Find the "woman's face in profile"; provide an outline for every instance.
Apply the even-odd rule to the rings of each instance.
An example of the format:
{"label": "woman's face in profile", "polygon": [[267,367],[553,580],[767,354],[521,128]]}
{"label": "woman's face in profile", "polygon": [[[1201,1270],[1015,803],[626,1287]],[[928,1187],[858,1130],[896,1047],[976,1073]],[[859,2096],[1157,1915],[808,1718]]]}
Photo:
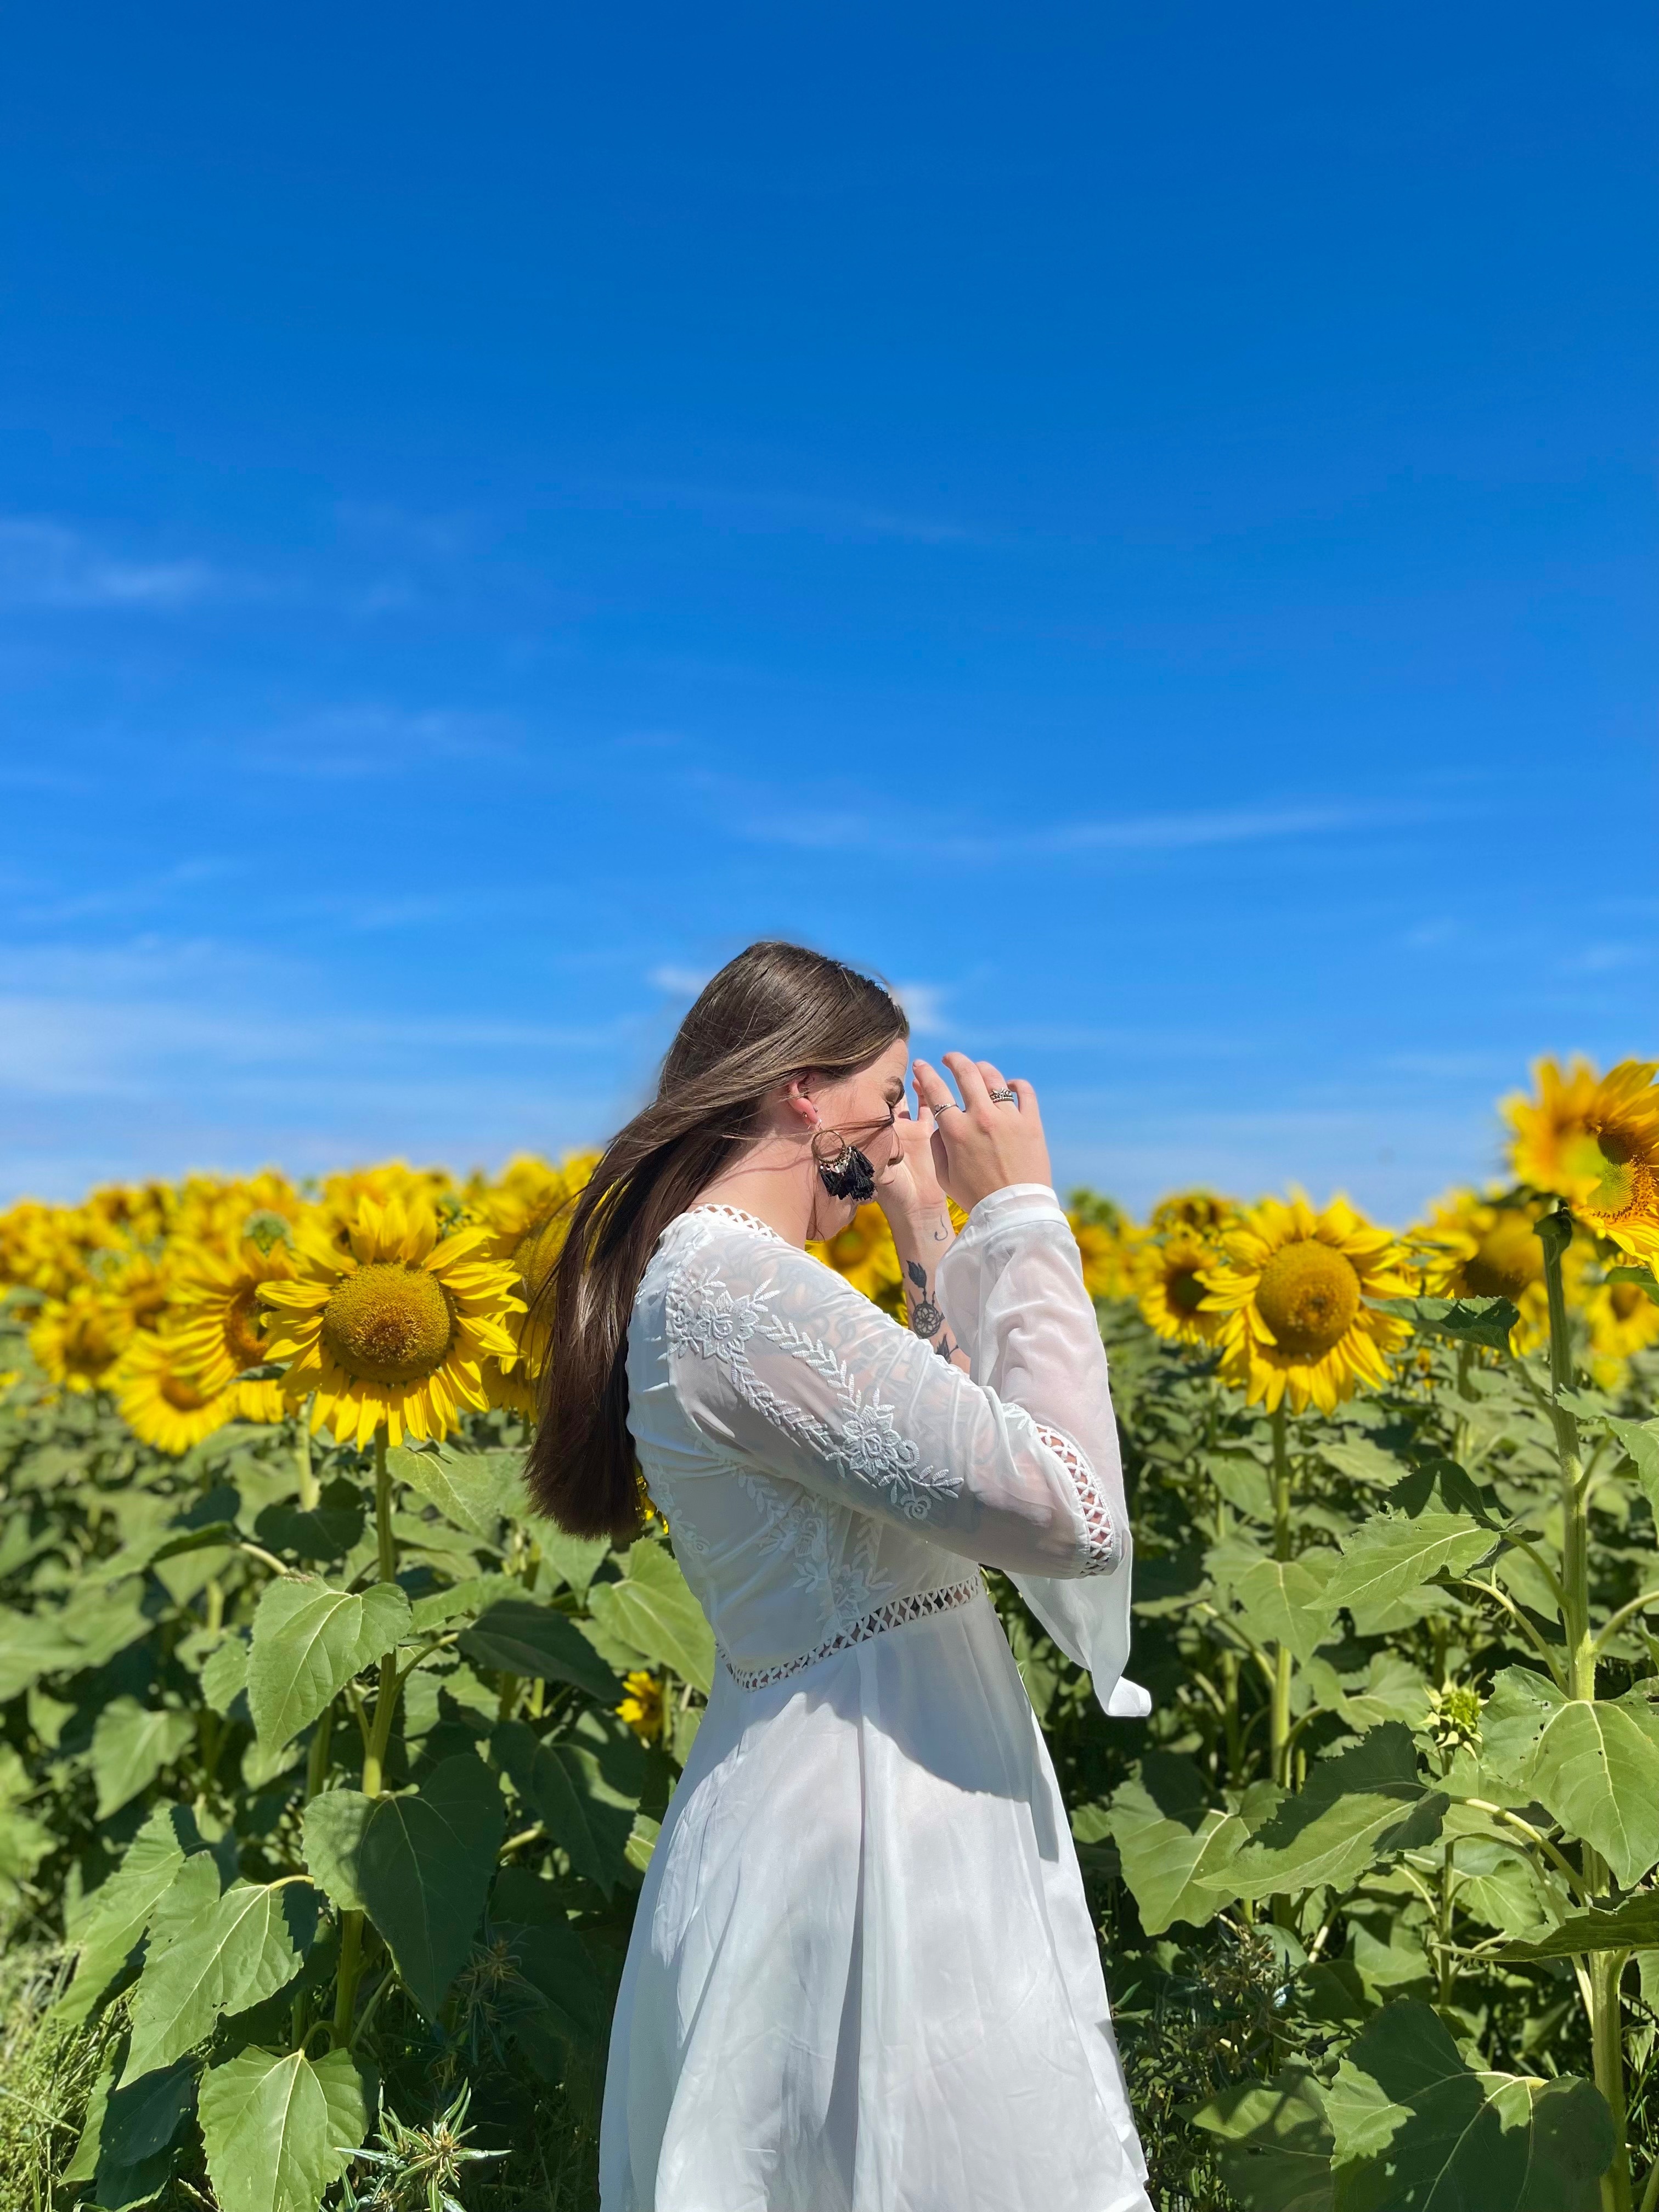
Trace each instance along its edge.
{"label": "woman's face in profile", "polygon": [[[900,1037],[868,1065],[848,1075],[830,1079],[811,1092],[826,1131],[836,1131],[866,1154],[878,1178],[900,1158],[899,1142],[891,1123],[905,1097],[909,1060],[908,1041]],[[837,1213],[842,1225],[852,1219],[857,1206],[850,1200],[834,1200],[824,1194],[824,1206]]]}

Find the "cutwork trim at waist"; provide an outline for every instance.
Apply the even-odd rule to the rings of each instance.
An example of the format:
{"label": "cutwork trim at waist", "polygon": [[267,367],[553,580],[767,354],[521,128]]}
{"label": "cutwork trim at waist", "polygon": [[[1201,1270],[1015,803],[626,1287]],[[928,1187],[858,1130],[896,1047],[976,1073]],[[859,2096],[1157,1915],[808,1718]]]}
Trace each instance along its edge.
{"label": "cutwork trim at waist", "polygon": [[736,1665],[722,1650],[720,1656],[728,1674],[742,1690],[750,1691],[775,1685],[826,1658],[908,1623],[955,1609],[981,1595],[985,1586],[978,1576],[973,1579],[896,1599],[865,1614],[811,1651],[768,1668],[747,1668]]}

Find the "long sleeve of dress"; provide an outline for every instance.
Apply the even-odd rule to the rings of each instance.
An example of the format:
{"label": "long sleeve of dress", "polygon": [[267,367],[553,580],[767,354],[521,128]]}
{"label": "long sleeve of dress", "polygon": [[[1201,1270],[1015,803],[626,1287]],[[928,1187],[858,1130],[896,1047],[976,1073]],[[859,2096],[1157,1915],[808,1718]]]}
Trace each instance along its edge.
{"label": "long sleeve of dress", "polygon": [[[690,1255],[667,1291],[665,1318],[675,1394],[696,1427],[724,1454],[763,1474],[785,1477],[838,1505],[902,1525],[959,1556],[1051,1583],[1099,1576],[1118,1581],[1128,1544],[1103,1357],[1073,1247],[1070,1273],[1054,1251],[1052,1223],[1030,1210],[1000,1227],[983,1264],[1004,1285],[987,1304],[975,1375],[963,1373],[806,1254],[769,1237],[726,1237]],[[944,1263],[959,1280],[963,1271],[955,1252]]]}
{"label": "long sleeve of dress", "polygon": [[1128,1516],[1105,1355],[1073,1232],[1052,1189],[1041,1184],[1006,1187],[981,1201],[940,1266],[938,1295],[950,1326],[971,1361],[973,1375],[1027,1406],[1061,1408],[1050,1417],[1073,1448],[1086,1455],[1089,1479],[1085,1490],[1115,1534],[1114,1571],[1100,1582],[1063,1580],[1042,1571],[1010,1570],[1024,1599],[1063,1651],[1090,1672],[1102,1707],[1115,1717],[1142,1717],[1152,1709],[1150,1698],[1140,1686],[1122,1679],[1130,1644],[1130,1540]]}

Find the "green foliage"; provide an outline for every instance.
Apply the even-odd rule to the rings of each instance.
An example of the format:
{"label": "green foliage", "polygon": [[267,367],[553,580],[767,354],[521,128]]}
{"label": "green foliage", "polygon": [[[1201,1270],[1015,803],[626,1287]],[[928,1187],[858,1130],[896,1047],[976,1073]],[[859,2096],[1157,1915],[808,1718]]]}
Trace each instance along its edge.
{"label": "green foliage", "polygon": [[1601,2179],[1613,2153],[1612,2119],[1593,2086],[1583,2081],[1522,2076],[1474,2067],[1464,2058],[1442,2021],[1426,2006],[1406,1999],[1385,2008],[1359,2036],[1339,2067],[1325,2102],[1334,2136],[1334,2212],[1388,2212],[1388,2207],[1458,2203],[1492,2208],[1492,2212],[1598,2212]]}
{"label": "green foliage", "polygon": [[[427,2211],[434,2188],[475,2212],[591,2209],[598,2080],[634,1899],[716,1663],[709,1630],[660,1534],[620,1551],[565,1537],[528,1514],[514,1418],[480,1416],[457,1443],[372,1454],[234,1426],[176,1462],[139,1447],[101,1401],[49,1402],[14,1340],[0,1360],[26,1377],[0,1405],[0,1898],[32,1968],[0,2063],[0,2171],[17,2142],[64,2206],[217,2203],[223,2212]],[[1267,1418],[1218,1385],[1208,1358],[1155,1342],[1126,1306],[1103,1305],[1137,1523],[1135,1671],[1158,1701],[1147,1723],[1104,1723],[1085,1682],[1001,1583],[998,1599],[1070,1806],[1160,2212],[1572,2212],[1637,2205],[1619,2174],[1607,2023],[1630,2088],[1630,2152],[1644,2185],[1659,2147],[1659,1643],[1650,1631],[1659,1449],[1651,1359],[1613,1393],[1510,1356],[1502,1301],[1401,1301],[1419,1333],[1389,1389],[1326,1415]],[[644,1744],[616,1717],[625,1671],[656,1674],[667,1713],[660,1741]]]}
{"label": "green foliage", "polygon": [[278,2054],[251,2045],[204,2075],[200,2089],[200,2123],[208,2171],[223,2212],[314,2212],[326,2187],[343,2175],[366,2130],[362,2082],[348,2052],[331,2051],[313,2062],[299,2051]]}
{"label": "green foliage", "polygon": [[428,2018],[435,2017],[450,1985],[468,1956],[480,1922],[504,1832],[502,1798],[495,1778],[471,1751],[440,1761],[416,1789],[368,1799],[349,1792],[360,1825],[355,1840],[345,1837],[345,1823],[331,1824],[336,1869],[349,1868],[349,1885],[385,1942],[404,1984]]}
{"label": "green foliage", "polygon": [[322,1713],[347,1683],[396,1644],[411,1626],[409,1599],[396,1584],[377,1583],[360,1594],[333,1589],[295,1574],[275,1580],[266,1587],[254,1614],[246,1675],[247,1705],[262,1747],[278,1751]]}

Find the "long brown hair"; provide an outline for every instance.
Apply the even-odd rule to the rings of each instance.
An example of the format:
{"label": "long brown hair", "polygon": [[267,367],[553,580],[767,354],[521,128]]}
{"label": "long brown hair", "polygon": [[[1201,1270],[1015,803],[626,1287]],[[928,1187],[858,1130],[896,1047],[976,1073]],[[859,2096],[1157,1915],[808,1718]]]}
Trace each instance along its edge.
{"label": "long brown hair", "polygon": [[535,1504],[574,1534],[626,1539],[639,1525],[634,1447],[627,1426],[626,1337],[637,1286],[662,1231],[758,1133],[765,1097],[793,1075],[842,1073],[865,1066],[909,1030],[902,1009],[883,985],[817,952],[785,942],[752,944],[712,978],[685,1017],[661,1068],[654,1098],[613,1138],[574,1205],[561,1253],[537,1300],[549,1310],[550,1339],[538,1426],[526,1470]]}

